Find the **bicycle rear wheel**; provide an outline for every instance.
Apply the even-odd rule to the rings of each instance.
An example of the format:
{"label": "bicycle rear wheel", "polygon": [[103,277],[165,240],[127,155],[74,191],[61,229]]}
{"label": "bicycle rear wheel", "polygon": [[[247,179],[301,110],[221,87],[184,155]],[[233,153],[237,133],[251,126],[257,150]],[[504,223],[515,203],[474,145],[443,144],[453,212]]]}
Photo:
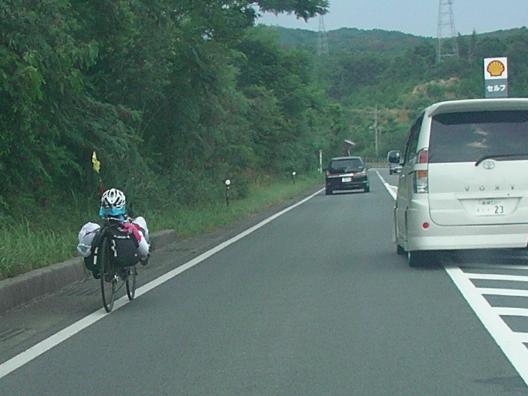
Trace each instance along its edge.
{"label": "bicycle rear wheel", "polygon": [[117,287],[117,281],[113,264],[112,265],[110,246],[110,239],[107,237],[103,237],[99,246],[98,253],[98,263],[100,274],[100,282],[103,306],[106,312],[111,312],[113,308],[115,295]]}
{"label": "bicycle rear wheel", "polygon": [[136,287],[136,282],[137,270],[135,265],[128,268],[129,273],[126,279],[126,290],[128,298],[130,301],[134,299],[135,295]]}

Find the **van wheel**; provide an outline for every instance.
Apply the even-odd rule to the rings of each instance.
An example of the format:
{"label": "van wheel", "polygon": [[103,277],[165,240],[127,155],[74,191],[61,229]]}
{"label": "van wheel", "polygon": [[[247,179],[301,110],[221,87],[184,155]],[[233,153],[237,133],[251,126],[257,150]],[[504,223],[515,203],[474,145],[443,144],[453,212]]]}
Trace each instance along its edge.
{"label": "van wheel", "polygon": [[396,251],[398,255],[405,255],[406,253],[406,252],[398,243],[396,246]]}
{"label": "van wheel", "polygon": [[370,192],[370,186],[366,186],[365,188],[364,186],[364,192],[366,193]]}
{"label": "van wheel", "polygon": [[415,267],[413,268],[426,266],[428,263],[428,259],[430,258],[430,254],[428,252],[420,251],[408,251],[407,254],[408,263],[410,267]]}
{"label": "van wheel", "polygon": [[332,190],[330,189],[325,189],[325,195],[331,195],[332,194]]}

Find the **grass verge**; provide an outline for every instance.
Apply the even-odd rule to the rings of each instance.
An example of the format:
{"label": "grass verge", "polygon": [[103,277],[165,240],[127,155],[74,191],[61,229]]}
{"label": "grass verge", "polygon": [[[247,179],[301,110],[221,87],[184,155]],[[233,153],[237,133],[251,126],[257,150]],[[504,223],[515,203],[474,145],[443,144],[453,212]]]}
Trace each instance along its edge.
{"label": "grass verge", "polygon": [[[98,209],[77,208],[68,215],[52,213],[47,216],[46,224],[35,224],[28,220],[19,223],[0,226],[0,279],[11,277],[76,256],[77,234],[82,224],[93,218]],[[266,184],[252,185],[246,198],[232,201],[229,206],[223,201],[187,207],[174,207],[162,211],[152,210],[141,214],[146,218],[151,233],[164,229],[174,229],[179,237],[183,237],[195,235],[212,230],[220,226],[225,225],[292,198],[309,189],[322,184],[320,174],[298,177],[295,184],[290,180],[275,181]]]}

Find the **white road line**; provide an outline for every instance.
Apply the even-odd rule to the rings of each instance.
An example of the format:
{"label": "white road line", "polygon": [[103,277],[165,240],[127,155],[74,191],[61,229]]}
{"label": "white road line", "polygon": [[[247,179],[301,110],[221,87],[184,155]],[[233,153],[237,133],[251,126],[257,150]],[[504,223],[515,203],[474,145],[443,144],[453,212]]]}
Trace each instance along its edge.
{"label": "white road line", "polygon": [[528,290],[516,289],[510,289],[490,288],[477,288],[477,290],[480,294],[485,295],[503,296],[522,297],[528,297]]}
{"label": "white road line", "polygon": [[524,332],[514,332],[513,335],[518,342],[521,343],[528,343],[528,333]]}
{"label": "white road line", "polygon": [[[464,298],[468,303],[491,336],[514,367],[524,382],[528,385],[528,350],[522,343],[525,337],[521,332],[518,338],[515,334],[503,320],[500,316],[503,311],[505,316],[512,313],[521,314],[516,316],[528,316],[528,309],[508,308],[491,308],[479,289],[474,286],[469,277],[472,276],[472,279],[485,279],[508,280],[519,280],[519,278],[526,278],[521,281],[528,281],[528,277],[516,276],[484,274],[473,274],[463,272],[459,267],[446,265],[444,268]],[[396,200],[397,189],[385,182],[381,175],[376,171],[379,177],[392,197]]]}
{"label": "white road line", "polygon": [[[0,379],[34,359],[73,336],[79,332],[107,316],[103,308],[102,308],[49,337],[12,358],[0,365]],[[250,234],[281,216],[308,201],[323,191],[325,189],[320,189],[319,191],[275,214],[228,240],[224,242],[177,268],[157,278],[141,287],[136,290],[136,299],[140,296],[198,264]],[[124,296],[115,302],[114,311],[129,303],[127,296]]]}
{"label": "white road line", "polygon": [[[446,267],[445,270],[489,333],[501,349],[507,358],[512,364],[525,383],[528,385],[528,350],[516,339],[512,337],[513,332],[500,316],[502,311],[507,309],[503,308],[491,308],[486,300],[473,285],[464,272],[455,267]],[[528,308],[525,313],[528,317]],[[512,310],[512,308],[508,308],[508,312]]]}
{"label": "white road line", "polygon": [[473,273],[463,272],[468,278],[478,280],[490,280],[509,281],[528,282],[528,276],[514,275],[497,274],[479,273]]}
{"label": "white road line", "polygon": [[528,317],[528,309],[526,308],[522,308],[500,307],[492,307],[493,312],[498,315],[503,316],[511,316]]}
{"label": "white road line", "polygon": [[395,199],[396,199],[397,190],[397,186],[393,186],[386,182],[381,175],[378,170],[375,170],[376,173],[379,178],[384,185],[387,190],[394,200]]}
{"label": "white road line", "polygon": [[466,263],[463,264],[459,266],[463,270],[467,268],[470,269],[476,269],[476,268],[484,270],[517,270],[524,271],[528,270],[528,266],[524,265],[511,265],[491,264]]}

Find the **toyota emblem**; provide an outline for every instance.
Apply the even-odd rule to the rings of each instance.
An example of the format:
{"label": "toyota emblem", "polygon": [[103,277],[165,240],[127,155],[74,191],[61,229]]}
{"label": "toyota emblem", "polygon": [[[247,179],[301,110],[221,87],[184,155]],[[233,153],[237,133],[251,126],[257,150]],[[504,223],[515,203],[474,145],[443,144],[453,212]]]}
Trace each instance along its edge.
{"label": "toyota emblem", "polygon": [[495,162],[491,160],[487,160],[482,163],[483,168],[487,170],[490,170],[495,168]]}

